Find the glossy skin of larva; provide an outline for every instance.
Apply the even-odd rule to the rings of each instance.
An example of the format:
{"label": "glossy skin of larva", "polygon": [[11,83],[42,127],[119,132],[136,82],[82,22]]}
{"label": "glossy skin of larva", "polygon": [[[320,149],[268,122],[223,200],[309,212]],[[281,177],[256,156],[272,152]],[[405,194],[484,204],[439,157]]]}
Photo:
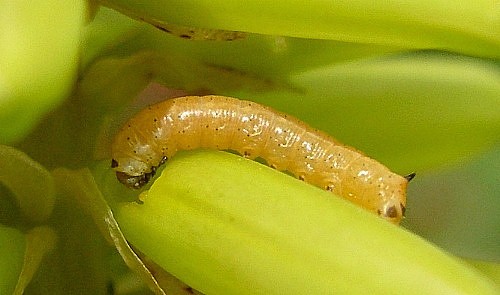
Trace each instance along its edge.
{"label": "glossy skin of larva", "polygon": [[352,148],[339,143],[328,135],[312,128],[292,117],[256,103],[222,96],[188,96],[164,101],[147,108],[128,121],[115,138],[112,148],[112,166],[115,170],[120,181],[129,187],[138,188],[145,184],[154,174],[156,168],[180,150],[190,150],[200,148],[208,148],[222,150],[233,150],[248,158],[254,159],[258,157],[265,159],[270,166],[282,171],[288,171],[300,179],[341,196],[394,223],[399,223],[404,214],[406,202],[406,189],[408,181],[405,177],[392,173],[388,168]]}

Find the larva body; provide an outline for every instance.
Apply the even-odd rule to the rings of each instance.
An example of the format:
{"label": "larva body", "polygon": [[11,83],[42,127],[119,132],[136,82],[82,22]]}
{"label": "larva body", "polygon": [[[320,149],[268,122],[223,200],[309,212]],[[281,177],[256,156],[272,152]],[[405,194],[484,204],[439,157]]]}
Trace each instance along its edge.
{"label": "larva body", "polygon": [[145,184],[154,173],[157,167],[180,150],[190,150],[198,148],[209,148],[223,150],[234,150],[246,157],[253,159],[259,157],[265,159],[270,166],[279,170],[288,171],[300,179],[341,196],[394,223],[399,223],[403,215],[406,202],[406,187],[409,179],[393,173],[386,167],[352,148],[342,145],[329,136],[310,127],[294,118],[253,102],[218,96],[191,96],[167,100],[151,106],[142,111],[130,120],[117,135],[112,146],[112,166],[116,171],[118,179],[129,187],[138,188]]}

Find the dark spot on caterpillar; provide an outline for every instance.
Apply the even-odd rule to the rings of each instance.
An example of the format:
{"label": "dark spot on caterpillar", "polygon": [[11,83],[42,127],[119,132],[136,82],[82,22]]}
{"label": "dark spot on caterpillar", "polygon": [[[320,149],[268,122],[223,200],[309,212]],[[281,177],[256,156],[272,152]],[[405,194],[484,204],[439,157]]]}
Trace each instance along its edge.
{"label": "dark spot on caterpillar", "polygon": [[403,177],[408,181],[408,182],[412,180],[416,175],[416,173],[414,172],[412,173],[411,173]]}
{"label": "dark spot on caterpillar", "polygon": [[118,162],[114,159],[112,159],[111,164],[111,168],[115,168],[118,167]]}
{"label": "dark spot on caterpillar", "polygon": [[395,218],[399,215],[398,214],[396,207],[394,205],[389,207],[385,210],[384,215],[385,216],[391,218]]}
{"label": "dark spot on caterpillar", "polygon": [[[122,183],[128,187],[135,189],[138,189],[142,187],[149,182],[150,179],[155,175],[158,168],[158,167],[166,162],[168,158],[165,155],[157,166],[151,166],[150,168],[150,172],[144,173],[140,175],[136,176],[132,176],[126,173],[117,171],[116,174],[118,180]],[[117,160],[115,163],[118,164]],[[113,161],[112,164],[113,166]]]}
{"label": "dark spot on caterpillar", "polygon": [[186,34],[182,34],[178,36],[184,39],[190,39],[193,37],[191,36]]}
{"label": "dark spot on caterpillar", "polygon": [[136,176],[131,176],[126,173],[122,172],[116,172],[117,179],[122,183],[128,187],[135,189],[138,189],[145,185],[150,179],[153,175],[154,177],[154,172],[146,173]]}
{"label": "dark spot on caterpillar", "polygon": [[402,211],[402,215],[405,216],[406,208],[402,203],[400,203],[401,211]]}
{"label": "dark spot on caterpillar", "polygon": [[185,291],[191,294],[194,294],[194,292],[193,288],[192,288],[188,286],[189,287],[185,287]]}
{"label": "dark spot on caterpillar", "polygon": [[299,175],[298,178],[299,180],[304,181],[305,180],[305,176],[303,175]]}

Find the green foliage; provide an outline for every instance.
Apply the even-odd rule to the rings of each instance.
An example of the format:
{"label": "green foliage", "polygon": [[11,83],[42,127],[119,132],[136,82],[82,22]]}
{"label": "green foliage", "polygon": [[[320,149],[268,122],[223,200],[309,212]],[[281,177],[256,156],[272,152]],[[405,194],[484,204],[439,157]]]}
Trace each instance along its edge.
{"label": "green foliage", "polygon": [[25,251],[25,247],[26,243],[24,235],[18,230],[0,225],[0,261],[3,261],[0,264],[0,293],[5,294],[12,294],[15,289],[22,268]]}
{"label": "green foliage", "polygon": [[35,5],[27,1],[0,1],[0,127],[0,143],[6,144],[15,142],[24,137],[40,120],[47,112],[55,108],[68,95],[75,80],[75,71],[78,65],[79,44],[81,39],[80,31],[85,17],[85,2],[81,0],[72,1],[43,1]]}
{"label": "green foliage", "polygon": [[328,294],[386,294],[388,285],[395,281],[405,281],[396,289],[403,294],[495,294],[498,290],[488,279],[482,280],[475,271],[467,268],[419,237],[392,225],[367,212],[320,189],[314,188],[296,179],[255,162],[222,152],[200,151],[175,157],[163,171],[162,175],[141,198],[141,204],[131,202],[119,206],[116,216],[125,234],[133,244],[174,275],[205,294]]}

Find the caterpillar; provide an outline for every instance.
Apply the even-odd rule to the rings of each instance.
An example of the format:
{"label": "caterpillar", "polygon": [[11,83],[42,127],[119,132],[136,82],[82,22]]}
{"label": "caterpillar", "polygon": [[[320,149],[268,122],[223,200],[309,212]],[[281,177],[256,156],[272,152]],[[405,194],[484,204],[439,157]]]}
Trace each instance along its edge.
{"label": "caterpillar", "polygon": [[117,134],[112,145],[112,166],[119,181],[131,188],[140,188],[149,181],[159,167],[180,150],[190,150],[200,148],[211,148],[221,150],[232,150],[250,159],[262,158],[273,168],[291,173],[300,179],[347,199],[393,223],[398,224],[404,215],[406,203],[406,190],[407,184],[414,174],[403,177],[392,172],[384,166],[353,148],[343,145],[328,135],[312,128],[295,118],[253,102],[220,96],[188,96],[167,100],[148,107],[129,120]]}

